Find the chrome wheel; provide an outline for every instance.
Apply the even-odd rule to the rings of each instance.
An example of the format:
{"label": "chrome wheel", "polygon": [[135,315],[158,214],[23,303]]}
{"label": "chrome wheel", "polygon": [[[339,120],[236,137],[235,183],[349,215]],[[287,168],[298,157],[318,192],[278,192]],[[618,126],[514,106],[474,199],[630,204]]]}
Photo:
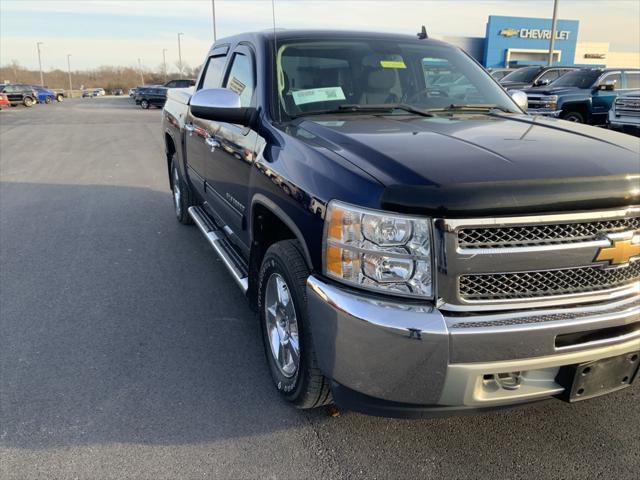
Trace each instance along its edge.
{"label": "chrome wheel", "polygon": [[267,333],[272,355],[279,370],[287,378],[293,377],[299,368],[300,356],[300,349],[297,319],[295,309],[288,286],[283,277],[277,273],[273,273],[268,280],[265,293],[265,313]]}
{"label": "chrome wheel", "polygon": [[181,196],[179,176],[177,168],[174,167],[173,172],[173,193],[174,201],[176,212],[177,217],[180,218],[182,213],[181,210]]}

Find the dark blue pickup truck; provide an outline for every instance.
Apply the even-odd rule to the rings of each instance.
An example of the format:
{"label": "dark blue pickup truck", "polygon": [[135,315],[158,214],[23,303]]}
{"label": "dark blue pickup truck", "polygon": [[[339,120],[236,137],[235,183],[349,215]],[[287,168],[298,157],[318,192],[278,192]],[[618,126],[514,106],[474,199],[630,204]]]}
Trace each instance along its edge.
{"label": "dark blue pickup truck", "polygon": [[169,90],[163,113],[162,133],[166,147],[166,164],[178,222],[195,223],[258,314],[268,364],[276,390],[297,408],[310,408],[334,402],[341,406],[379,415],[408,416],[496,408],[554,397],[574,402],[628,387],[635,379],[640,361],[640,146],[631,136],[551,118],[529,116],[521,110],[522,94],[509,95],[473,60],[460,49],[438,41],[398,35],[309,31],[245,34],[218,40],[208,53],[194,88]]}
{"label": "dark blue pickup truck", "polygon": [[640,69],[581,69],[569,72],[549,85],[536,87],[525,90],[528,96],[528,112],[532,114],[558,117],[568,121],[598,125],[606,124],[609,111],[612,107],[619,93],[625,93],[640,88]]}

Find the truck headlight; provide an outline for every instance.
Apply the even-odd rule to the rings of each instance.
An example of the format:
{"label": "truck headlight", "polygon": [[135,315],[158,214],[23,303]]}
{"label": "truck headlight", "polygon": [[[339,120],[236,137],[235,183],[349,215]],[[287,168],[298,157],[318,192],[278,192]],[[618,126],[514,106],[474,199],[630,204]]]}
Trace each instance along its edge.
{"label": "truck headlight", "polygon": [[433,298],[431,240],[431,223],[428,218],[407,216],[381,211],[360,208],[337,201],[331,201],[327,208],[324,233],[324,274],[347,284],[383,293],[422,298]]}
{"label": "truck headlight", "polygon": [[557,105],[558,97],[557,95],[550,95],[548,96],[543,96],[539,99],[544,105],[545,108],[554,109],[554,111]]}

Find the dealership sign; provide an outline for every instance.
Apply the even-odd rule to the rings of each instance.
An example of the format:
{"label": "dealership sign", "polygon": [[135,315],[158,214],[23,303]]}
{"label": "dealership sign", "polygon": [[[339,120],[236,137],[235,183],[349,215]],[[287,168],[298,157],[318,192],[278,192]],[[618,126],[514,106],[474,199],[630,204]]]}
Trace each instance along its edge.
{"label": "dealership sign", "polygon": [[[504,28],[499,31],[499,35],[507,37],[517,37],[527,39],[551,39],[551,30],[546,29],[524,28],[519,29],[511,28]],[[562,31],[556,31],[555,40],[568,40],[571,32],[567,30],[560,30]]]}

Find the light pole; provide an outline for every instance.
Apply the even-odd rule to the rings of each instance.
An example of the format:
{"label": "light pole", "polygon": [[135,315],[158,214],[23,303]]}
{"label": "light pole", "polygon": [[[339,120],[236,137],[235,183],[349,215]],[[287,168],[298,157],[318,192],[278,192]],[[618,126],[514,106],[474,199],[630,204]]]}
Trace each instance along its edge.
{"label": "light pole", "polygon": [[181,53],[181,37],[185,34],[181,32],[177,34],[178,40],[179,61],[180,79],[184,78],[183,77],[183,67]]}
{"label": "light pole", "polygon": [[72,87],[72,82],[70,64],[70,60],[71,54],[67,54],[68,68],[68,74],[70,95],[71,95]]}
{"label": "light pole", "polygon": [[213,31],[213,35],[214,43],[216,40],[216,25],[215,6],[215,0],[213,0],[211,1],[212,5],[212,13]]}
{"label": "light pole", "polygon": [[554,0],[554,4],[552,22],[551,34],[549,50],[548,65],[551,66],[553,65],[555,40],[557,23],[557,11],[559,0]]}
{"label": "light pole", "polygon": [[138,62],[140,75],[141,79],[141,86],[144,85],[144,80],[141,63],[141,59],[139,58],[138,57]]}
{"label": "light pole", "polygon": [[37,47],[39,66],[40,74],[41,86],[44,86],[43,73],[42,69],[41,54],[40,45],[44,44],[42,43],[44,42],[37,42]]}
{"label": "light pole", "polygon": [[163,54],[163,65],[164,81],[166,84],[167,80],[167,75],[166,56],[166,52],[169,50],[165,48],[165,49],[162,50]]}

